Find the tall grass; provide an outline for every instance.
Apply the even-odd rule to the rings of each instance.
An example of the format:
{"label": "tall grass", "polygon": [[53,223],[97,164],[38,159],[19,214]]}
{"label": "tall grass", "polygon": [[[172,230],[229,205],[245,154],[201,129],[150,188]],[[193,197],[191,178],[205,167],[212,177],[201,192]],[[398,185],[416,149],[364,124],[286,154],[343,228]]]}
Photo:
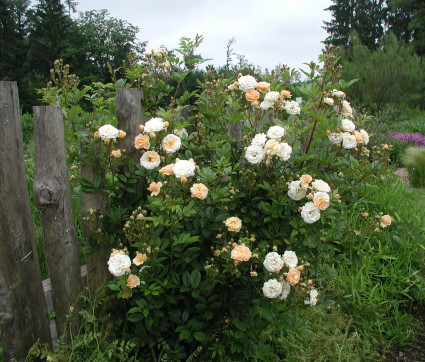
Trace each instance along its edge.
{"label": "tall grass", "polygon": [[410,180],[412,186],[417,187],[425,187],[425,148],[417,147],[408,147],[405,152],[402,159],[404,165],[408,168]]}

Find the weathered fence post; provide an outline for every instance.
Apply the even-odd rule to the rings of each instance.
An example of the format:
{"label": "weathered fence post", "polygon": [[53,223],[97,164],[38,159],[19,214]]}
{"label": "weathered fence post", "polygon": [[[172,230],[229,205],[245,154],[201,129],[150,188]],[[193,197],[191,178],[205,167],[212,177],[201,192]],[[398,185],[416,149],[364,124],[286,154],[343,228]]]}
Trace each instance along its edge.
{"label": "weathered fence post", "polygon": [[[101,241],[96,251],[86,253],[86,261],[88,282],[92,297],[95,298],[98,289],[111,275],[107,268],[108,257],[111,247],[109,242]],[[86,247],[90,247],[91,241],[90,239],[93,232],[88,222],[84,220],[88,216],[96,218],[98,214],[103,215],[108,209],[109,203],[108,196],[103,190],[97,190],[93,192],[82,192],[81,196],[82,218],[83,216],[82,229]],[[83,144],[80,151],[81,157],[81,177],[93,183],[95,176],[98,175],[103,178],[105,173],[96,155],[87,153],[87,145]],[[93,209],[96,215],[89,215],[89,209]]]}
{"label": "weathered fence post", "polygon": [[24,361],[29,349],[38,339],[43,343],[50,343],[50,334],[48,318],[35,242],[34,226],[30,206],[24,159],[18,95],[17,82],[0,82],[0,143],[2,148],[0,152],[0,299],[0,332],[5,361],[15,360]]}
{"label": "weathered fence post", "polygon": [[[58,106],[33,106],[34,122],[35,166],[34,200],[40,212],[43,228],[46,262],[52,287],[53,303],[56,316],[57,327],[59,335],[63,334],[67,315],[74,303],[82,288],[80,269],[79,247],[76,237],[75,222],[73,214],[66,152],[65,147],[62,108]],[[72,321],[72,331],[78,331],[78,318]]]}
{"label": "weathered fence post", "polygon": [[126,136],[124,139],[120,140],[118,146],[126,150],[126,154],[132,158],[138,164],[142,153],[134,147],[134,139],[140,132],[139,125],[144,124],[144,110],[141,101],[143,94],[141,90],[136,88],[121,88],[117,89],[116,98],[116,115],[118,119],[118,128],[126,132]]}

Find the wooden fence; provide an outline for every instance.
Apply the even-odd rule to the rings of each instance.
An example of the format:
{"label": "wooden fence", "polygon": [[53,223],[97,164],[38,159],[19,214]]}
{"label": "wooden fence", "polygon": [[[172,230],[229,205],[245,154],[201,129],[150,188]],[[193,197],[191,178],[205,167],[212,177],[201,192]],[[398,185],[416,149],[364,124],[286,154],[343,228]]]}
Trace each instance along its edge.
{"label": "wooden fence", "polygon": [[[35,243],[35,234],[30,205],[25,167],[17,85],[13,82],[1,81],[0,86],[0,295],[0,338],[5,361],[24,361],[28,351],[35,342],[46,343],[53,347],[57,337],[63,334],[67,315],[86,282],[84,278],[87,269],[87,282],[93,294],[109,277],[106,264],[110,246],[101,244],[99,252],[86,255],[86,266],[81,267],[79,258],[80,252],[76,236],[75,222],[72,207],[68,168],[65,147],[62,108],[52,106],[33,107],[34,121],[35,166],[34,200],[40,213],[43,228],[46,262],[50,280],[42,282]],[[116,97],[116,113],[118,120],[118,127],[126,132],[127,136],[118,147],[132,150],[134,138],[138,132],[139,125],[144,123],[144,111],[141,104],[142,92],[137,89],[118,89]],[[107,195],[100,191],[81,194],[82,216],[86,216],[89,208],[106,212],[108,205]],[[80,172],[85,179],[93,180],[97,171],[91,166],[92,162],[84,162]],[[90,235],[90,229],[83,222],[82,230],[86,244]],[[72,328],[75,334],[80,324],[76,317],[72,322]],[[56,317],[50,321],[48,315],[53,309]],[[135,160],[139,156],[129,153]]]}

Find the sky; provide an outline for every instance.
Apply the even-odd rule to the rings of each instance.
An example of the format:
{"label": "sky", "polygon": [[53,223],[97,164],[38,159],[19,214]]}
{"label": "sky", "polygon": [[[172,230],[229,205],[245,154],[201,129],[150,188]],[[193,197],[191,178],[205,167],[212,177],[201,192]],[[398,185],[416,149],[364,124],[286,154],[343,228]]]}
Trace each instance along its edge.
{"label": "sky", "polygon": [[[140,41],[148,41],[147,50],[156,49],[163,45],[169,50],[177,48],[181,37],[194,38],[196,34],[204,35],[204,41],[198,50],[204,58],[213,58],[206,64],[225,65],[227,44],[230,38],[234,37],[236,41],[232,46],[235,53],[244,55],[249,62],[261,67],[271,69],[281,63],[293,68],[306,68],[303,63],[317,60],[323,46],[322,42],[327,36],[322,23],[331,19],[331,12],[323,10],[333,3],[329,0],[196,0],[80,0],[77,6],[77,11],[85,11],[95,9],[107,9],[112,17],[125,20],[139,28],[138,37]],[[235,63],[237,58],[233,57]]]}

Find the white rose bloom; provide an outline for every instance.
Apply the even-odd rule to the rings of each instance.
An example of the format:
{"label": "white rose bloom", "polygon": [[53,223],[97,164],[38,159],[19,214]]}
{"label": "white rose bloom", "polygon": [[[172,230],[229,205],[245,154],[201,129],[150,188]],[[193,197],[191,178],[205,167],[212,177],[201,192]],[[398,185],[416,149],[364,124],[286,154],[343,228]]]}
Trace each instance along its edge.
{"label": "white rose bloom", "polygon": [[144,124],[144,132],[148,133],[155,132],[153,133],[157,132],[162,131],[165,127],[163,119],[158,117],[156,118],[152,118]]}
{"label": "white rose bloom", "polygon": [[293,251],[285,251],[282,257],[284,262],[287,267],[292,268],[296,268],[298,263],[298,260],[295,252]]}
{"label": "white rose bloom", "polygon": [[245,75],[247,76],[243,76],[238,79],[239,89],[240,89],[244,92],[246,92],[251,89],[255,89],[257,86],[257,82],[254,77],[250,75]]}
{"label": "white rose bloom", "polygon": [[188,137],[188,133],[186,129],[184,128],[180,129],[175,129],[173,130],[173,134],[177,135],[178,137],[183,138]]}
{"label": "white rose bloom", "polygon": [[307,305],[315,306],[317,303],[317,298],[319,294],[317,290],[316,289],[312,289],[310,292],[310,300],[306,300],[303,302]]}
{"label": "white rose bloom", "polygon": [[245,155],[245,157],[249,163],[253,164],[257,164],[261,162],[264,158],[266,154],[266,152],[262,147],[254,146],[248,146]]}
{"label": "white rose bloom", "polygon": [[292,181],[289,185],[288,195],[291,199],[296,201],[300,200],[306,196],[306,190],[304,190],[302,186],[301,181],[297,180],[299,181]]}
{"label": "white rose bloom", "polygon": [[347,115],[352,116],[352,108],[349,102],[345,100],[342,101],[343,113]]}
{"label": "white rose bloom", "polygon": [[311,185],[314,191],[324,192],[329,193],[331,190],[329,184],[322,180],[318,179],[314,181],[313,181]]}
{"label": "white rose bloom", "polygon": [[342,91],[334,89],[332,92],[332,95],[338,98],[343,98],[345,95],[346,94]]}
{"label": "white rose bloom", "polygon": [[299,114],[301,110],[299,104],[295,101],[287,101],[285,104],[285,109],[289,114],[294,115]]}
{"label": "white rose bloom", "polygon": [[341,133],[337,133],[333,132],[334,133],[330,133],[328,136],[329,141],[333,144],[338,144],[342,142],[342,137]]}
{"label": "white rose bloom", "polygon": [[161,160],[159,155],[157,152],[153,151],[146,151],[142,156],[140,159],[140,164],[147,169],[151,170],[158,166],[159,166]]}
{"label": "white rose bloom", "polygon": [[342,135],[343,140],[342,145],[343,148],[348,149],[352,149],[356,147],[357,145],[357,141],[355,135],[353,135],[347,132],[344,132]]}
{"label": "white rose bloom", "polygon": [[272,104],[274,104],[279,97],[280,95],[280,93],[275,91],[271,91],[266,94],[264,98],[264,101],[268,102]]}
{"label": "white rose bloom", "polygon": [[102,126],[98,129],[99,137],[103,140],[110,139],[114,139],[118,137],[119,130],[113,126],[108,124],[103,126]]}
{"label": "white rose bloom", "polygon": [[187,160],[178,160],[174,165],[172,169],[173,172],[176,177],[177,178],[194,176],[196,167],[195,163]]}
{"label": "white rose bloom", "polygon": [[265,144],[267,140],[267,138],[266,134],[262,133],[260,133],[255,135],[251,143],[251,146],[263,147]]}
{"label": "white rose bloom", "polygon": [[283,300],[287,298],[290,292],[291,288],[290,284],[289,283],[285,283],[282,288],[282,293],[280,297],[280,300]]}
{"label": "white rose bloom", "polygon": [[266,110],[272,107],[273,105],[272,103],[265,101],[264,101],[260,103],[260,107],[262,110]]}
{"label": "white rose bloom", "polygon": [[301,215],[303,219],[306,223],[311,224],[319,220],[320,218],[320,209],[312,202],[308,202],[302,207],[301,214]]}
{"label": "white rose bloom", "polygon": [[290,159],[292,152],[292,147],[288,144],[284,142],[285,143],[280,143],[276,155],[281,159],[279,160],[286,161]]}
{"label": "white rose bloom", "polygon": [[283,137],[285,133],[285,129],[282,127],[277,125],[275,126],[270,127],[267,133],[267,136],[272,139],[279,139]]}
{"label": "white rose bloom", "polygon": [[263,294],[268,298],[276,298],[281,294],[282,290],[282,284],[278,281],[275,279],[271,279],[263,284]]}
{"label": "white rose bloom", "polygon": [[360,132],[363,137],[363,144],[366,145],[369,143],[369,137],[368,133],[364,130],[362,130],[364,129],[360,130]]}
{"label": "white rose bloom", "polygon": [[282,268],[284,265],[284,261],[280,255],[276,252],[271,252],[266,255],[266,256],[263,263],[264,267],[270,272],[279,272]]}
{"label": "white rose bloom", "polygon": [[272,155],[276,155],[279,149],[280,143],[279,141],[272,139],[271,139],[267,141],[265,145],[265,149],[266,153]]}
{"label": "white rose bloom", "polygon": [[341,122],[341,127],[344,132],[348,132],[353,133],[355,130],[355,125],[352,120],[346,119],[342,119]]}
{"label": "white rose bloom", "polygon": [[323,101],[326,104],[330,106],[334,106],[334,99],[327,97],[328,98],[324,98]]}
{"label": "white rose bloom", "polygon": [[352,121],[347,119],[343,119],[341,122],[341,127],[344,132],[354,132],[355,130],[355,125]]}
{"label": "white rose bloom", "polygon": [[162,148],[168,153],[173,153],[179,150],[181,146],[181,141],[179,137],[173,134],[170,134],[165,137],[164,138],[162,142]]}
{"label": "white rose bloom", "polygon": [[126,271],[131,265],[131,260],[129,256],[124,254],[125,255],[121,254],[118,253],[110,257],[107,263],[108,265],[108,269],[110,273],[117,277],[124,275]]}

